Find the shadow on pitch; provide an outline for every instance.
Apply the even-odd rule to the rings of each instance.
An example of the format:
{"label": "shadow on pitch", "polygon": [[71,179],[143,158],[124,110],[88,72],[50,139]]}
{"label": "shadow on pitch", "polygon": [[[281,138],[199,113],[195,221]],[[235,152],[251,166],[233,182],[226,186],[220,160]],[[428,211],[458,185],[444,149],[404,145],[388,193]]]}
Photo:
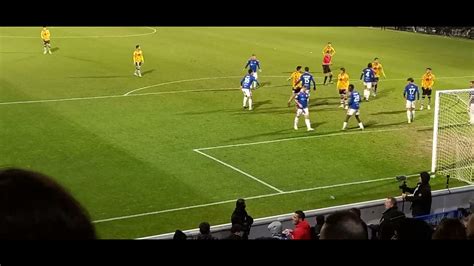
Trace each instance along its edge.
{"label": "shadow on pitch", "polygon": [[70,77],[68,78],[87,79],[99,79],[116,78],[121,78],[130,77],[133,75],[121,75],[123,76],[117,75],[104,75],[102,76],[76,76]]}
{"label": "shadow on pitch", "polygon": [[152,69],[142,72],[142,75],[146,75],[151,73],[155,71],[155,69]]}
{"label": "shadow on pitch", "polygon": [[51,48],[51,52],[53,52],[53,53],[58,51],[60,48],[58,47],[53,47],[55,48]]}
{"label": "shadow on pitch", "polygon": [[406,113],[406,110],[398,110],[396,111],[388,111],[382,112],[372,113],[369,115],[384,115],[397,114]]}

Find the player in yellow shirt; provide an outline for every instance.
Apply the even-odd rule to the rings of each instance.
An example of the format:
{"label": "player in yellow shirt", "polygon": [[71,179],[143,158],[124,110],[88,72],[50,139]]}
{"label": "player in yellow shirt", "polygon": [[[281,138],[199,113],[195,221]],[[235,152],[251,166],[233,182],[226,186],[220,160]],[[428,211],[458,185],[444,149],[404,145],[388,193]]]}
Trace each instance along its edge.
{"label": "player in yellow shirt", "polygon": [[336,84],[340,97],[340,101],[341,105],[338,107],[347,109],[348,108],[347,103],[347,92],[349,84],[349,76],[346,72],[345,68],[343,67],[339,69],[341,70],[340,74],[338,74],[337,85]]}
{"label": "player in yellow shirt", "polygon": [[428,107],[427,105],[428,110],[430,110],[431,98],[432,88],[434,84],[435,76],[431,71],[433,70],[431,68],[427,68],[425,73],[422,77],[422,83],[421,81],[422,87],[422,98],[420,110],[424,110],[424,100],[426,95],[428,98]]}
{"label": "player in yellow shirt", "polygon": [[49,30],[44,26],[42,31],[41,32],[41,37],[43,41],[44,50],[44,54],[46,54],[47,53],[52,54],[51,49],[50,39],[51,35]]}
{"label": "player in yellow shirt", "polygon": [[385,79],[386,77],[386,76],[384,72],[382,64],[378,61],[378,58],[374,58],[374,60],[372,64],[372,69],[374,70],[375,76],[375,80],[373,83],[374,87],[373,92],[373,96],[375,97],[377,92],[378,84],[380,76],[383,75]]}
{"label": "player in yellow shirt", "polygon": [[302,66],[297,66],[296,69],[297,70],[293,72],[287,80],[291,80],[292,94],[289,100],[288,101],[288,107],[290,107],[290,104],[291,102],[300,91],[301,90],[301,86],[298,86],[299,81],[300,83],[300,78],[302,74],[301,71]]}
{"label": "player in yellow shirt", "polygon": [[322,53],[324,56],[327,52],[328,53],[332,56],[334,56],[336,52],[334,48],[333,49],[332,44],[331,42],[327,42],[329,43],[323,48]]}
{"label": "player in yellow shirt", "polygon": [[141,71],[141,67],[144,62],[143,52],[142,51],[139,45],[136,45],[136,49],[133,54],[133,59],[136,70],[135,69],[134,75],[137,76],[142,77]]}

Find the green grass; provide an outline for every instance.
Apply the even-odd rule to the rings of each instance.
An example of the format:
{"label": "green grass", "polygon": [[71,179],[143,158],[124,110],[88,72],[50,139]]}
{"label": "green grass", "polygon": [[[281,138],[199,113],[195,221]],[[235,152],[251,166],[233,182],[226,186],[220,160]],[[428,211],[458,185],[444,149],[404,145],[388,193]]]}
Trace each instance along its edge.
{"label": "green grass", "polygon": [[[412,76],[418,82],[426,67],[431,67],[438,78],[434,89],[466,88],[473,75],[473,41],[363,28],[158,28],[155,34],[130,37],[86,37],[91,36],[119,36],[151,33],[152,29],[141,27],[119,28],[59,28],[51,27],[53,55],[43,55],[39,28],[0,28],[0,36],[18,36],[34,38],[0,37],[0,103],[21,101],[121,95],[138,88],[173,81],[217,77],[227,78],[174,83],[147,88],[135,93],[177,92],[181,93],[37,103],[0,105],[0,166],[15,166],[33,169],[51,175],[67,187],[88,208],[93,220],[97,220],[276,193],[272,189],[194,151],[198,148],[309,136],[328,136],[202,151],[284,191],[289,191],[417,173],[430,169],[433,111],[417,111],[417,120],[412,125],[407,125],[402,94],[406,78]],[[295,110],[285,106],[291,92],[286,78],[297,65],[309,66],[315,75],[317,83],[321,83],[321,49],[327,41],[332,41],[337,53],[334,58],[333,72],[343,65],[359,89],[359,72],[375,57],[379,57],[387,75],[387,80],[381,79],[379,95],[374,101],[362,104],[361,117],[369,131],[392,130],[383,132],[339,134],[345,114],[338,106],[338,96],[334,85],[320,86],[312,95],[310,117],[316,132],[308,133],[302,129],[296,132],[291,128]],[[255,217],[288,213],[298,209],[310,209],[381,198],[400,193],[395,179],[377,182],[250,199],[247,205],[250,213]],[[204,219],[215,225],[229,222],[234,202],[106,222],[96,223],[100,238],[133,238],[185,229],[195,228]],[[238,88],[243,66],[251,53],[256,53],[264,69],[258,76],[265,85],[254,92],[255,111],[241,111],[242,97],[240,90],[223,90],[223,88]],[[141,44],[145,56],[144,75],[141,79],[133,76],[132,52],[136,44]],[[433,188],[443,188],[443,179],[433,179]],[[351,119],[349,132],[356,132],[356,122]],[[194,93],[187,90],[209,90]],[[456,187],[464,183],[452,182]]]}

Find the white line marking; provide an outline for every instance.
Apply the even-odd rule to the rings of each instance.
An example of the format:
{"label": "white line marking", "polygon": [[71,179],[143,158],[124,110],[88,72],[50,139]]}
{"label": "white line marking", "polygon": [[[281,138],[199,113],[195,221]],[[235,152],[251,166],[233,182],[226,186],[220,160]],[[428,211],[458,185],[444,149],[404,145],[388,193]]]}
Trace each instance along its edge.
{"label": "white line marking", "polygon": [[281,190],[259,179],[237,168],[218,159],[205,153],[198,150],[192,150],[211,159],[240,173],[272,189],[280,193],[284,193],[285,192]]}
{"label": "white line marking", "polygon": [[[24,101],[6,102],[0,102],[0,105],[6,105],[25,104],[36,103],[59,102],[67,101],[88,100],[98,99],[115,98],[123,97],[142,96],[151,95],[174,94],[182,93],[199,92],[223,91],[232,90],[239,90],[239,88],[224,88],[206,89],[188,90],[170,91],[154,92],[144,93],[125,95],[119,95],[97,96],[86,97],[68,98],[55,99],[37,100]],[[269,86],[265,86],[265,88],[276,87],[271,85]]]}
{"label": "white line marking", "polygon": [[[87,38],[117,38],[134,37],[150,35],[154,34],[158,31],[154,28],[150,27],[144,27],[152,30],[152,32],[145,33],[141,34],[121,35],[111,35],[109,36],[105,35],[89,36],[66,36],[60,37],[62,36],[57,37],[53,36],[52,40],[57,39],[66,39]],[[41,37],[23,36],[0,36],[0,38],[9,38],[26,39],[30,39],[35,38],[33,39],[38,39]]]}
{"label": "white line marking", "polygon": [[[180,80],[156,84],[143,87],[133,90],[122,95],[95,96],[87,97],[82,97],[66,98],[56,99],[34,100],[21,101],[7,102],[0,102],[0,105],[27,104],[30,103],[58,102],[66,101],[87,100],[97,99],[114,98],[129,96],[155,95],[193,92],[219,91],[219,89],[193,90],[170,91],[162,92],[157,92],[137,94],[131,94],[132,92],[147,88],[155,87],[183,82],[202,80],[218,79],[225,78],[242,77],[240,76],[229,76],[227,77],[220,77],[202,78],[196,79]],[[474,77],[474,76],[463,76],[459,77],[438,77],[437,79],[459,78]],[[286,76],[265,76],[268,77],[288,77]],[[222,90],[230,90],[233,88],[224,88]],[[264,86],[265,88],[272,87],[278,87],[276,86]],[[390,79],[393,80],[405,80],[404,78],[402,79]],[[389,80],[388,78],[384,80]]]}
{"label": "white line marking", "polygon": [[[124,96],[130,95],[131,93],[142,90],[154,87],[162,86],[172,84],[187,82],[195,81],[210,80],[220,79],[237,78],[241,78],[244,76],[225,76],[223,77],[211,77],[199,78],[191,79],[179,80],[162,83],[160,83],[139,88],[137,89],[135,89],[124,94]],[[285,77],[283,76],[265,76],[268,77]],[[264,86],[267,87],[269,86]]]}
{"label": "white line marking", "polygon": [[[238,199],[232,199],[223,201],[209,203],[183,207],[151,212],[137,214],[117,217],[110,218],[93,221],[93,223],[100,223],[118,220],[123,220],[132,218],[152,215],[165,213],[198,208],[229,203],[235,202]],[[309,188],[290,191],[259,195],[257,196],[245,197],[246,200],[258,199],[263,198],[276,196],[310,191],[338,187],[361,184],[365,184],[393,179],[396,179],[392,177],[383,178],[363,181],[345,183],[325,186]],[[409,177],[417,176],[420,174],[406,175]]]}
{"label": "white line marking", "polygon": [[[247,146],[254,145],[265,144],[279,142],[289,141],[303,139],[319,138],[326,137],[338,136],[342,135],[363,134],[372,133],[385,132],[402,130],[407,129],[413,129],[415,128],[399,127],[395,128],[376,130],[354,131],[346,132],[342,132],[323,135],[317,135],[298,137],[272,140],[256,142],[225,145],[220,146],[208,147],[193,149],[199,151],[217,149],[233,147]],[[427,128],[431,128],[431,126],[426,126],[422,127],[416,127],[415,129]]]}

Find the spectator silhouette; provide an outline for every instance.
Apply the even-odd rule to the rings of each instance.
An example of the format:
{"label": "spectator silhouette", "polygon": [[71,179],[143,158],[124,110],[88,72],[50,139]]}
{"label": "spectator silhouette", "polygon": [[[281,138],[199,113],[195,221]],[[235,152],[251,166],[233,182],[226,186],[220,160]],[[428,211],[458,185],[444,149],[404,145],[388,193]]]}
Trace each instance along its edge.
{"label": "spectator silhouette", "polygon": [[253,223],[253,218],[247,213],[246,208],[245,200],[243,199],[238,199],[236,202],[236,206],[233,212],[231,217],[231,221],[232,225],[239,224],[241,227],[242,233],[242,239],[247,240],[250,233],[250,230]]}
{"label": "spectator silhouette", "polygon": [[368,238],[367,228],[364,225],[363,221],[354,213],[350,211],[338,211],[328,216],[321,230],[320,240],[329,239],[350,239],[367,240]]}
{"label": "spectator silhouette", "polygon": [[0,170],[0,239],[16,239],[31,240],[48,239],[57,240],[62,239],[66,240],[83,239],[96,239],[96,235],[94,227],[87,212],[73,196],[60,185],[51,178],[43,174],[36,172],[20,169],[11,168]]}

